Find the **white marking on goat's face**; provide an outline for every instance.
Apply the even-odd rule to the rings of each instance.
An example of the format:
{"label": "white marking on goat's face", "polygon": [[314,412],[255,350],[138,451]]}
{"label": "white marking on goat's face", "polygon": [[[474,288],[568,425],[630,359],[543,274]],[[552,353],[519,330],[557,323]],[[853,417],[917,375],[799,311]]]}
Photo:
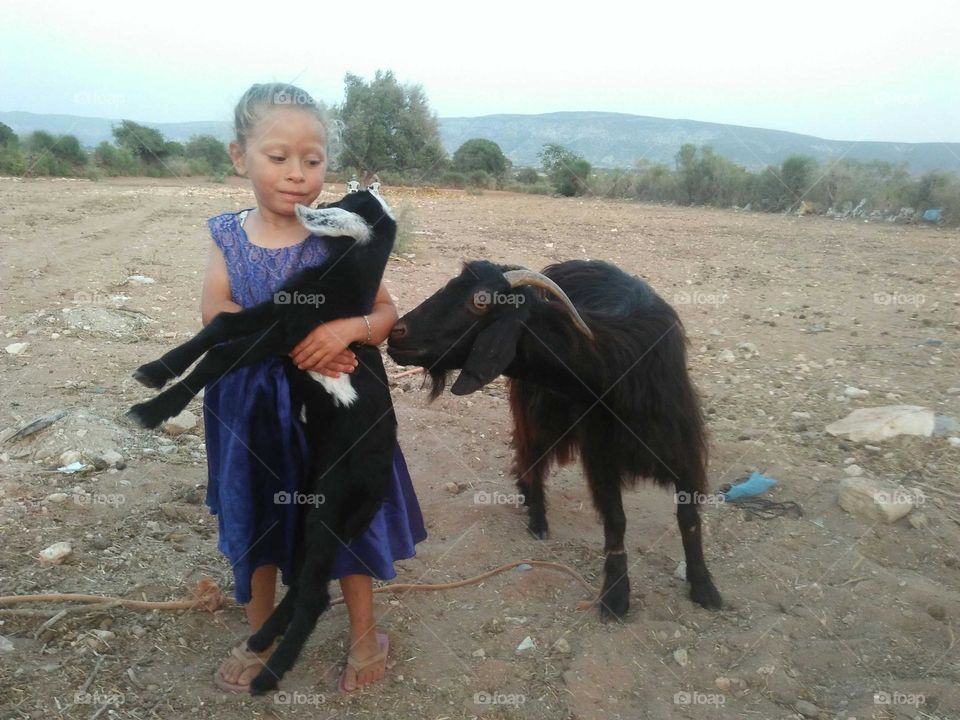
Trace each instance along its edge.
{"label": "white marking on goat's face", "polygon": [[322,237],[336,237],[347,236],[351,237],[361,244],[367,243],[371,236],[371,229],[369,224],[359,215],[340,208],[310,208],[299,204],[294,207],[296,215],[300,223],[314,235]]}
{"label": "white marking on goat's face", "polygon": [[354,403],[357,399],[358,395],[356,391],[352,386],[349,375],[343,374],[338,378],[332,378],[313,371],[308,371],[308,375],[322,386],[334,399],[335,404],[344,407],[348,407]]}

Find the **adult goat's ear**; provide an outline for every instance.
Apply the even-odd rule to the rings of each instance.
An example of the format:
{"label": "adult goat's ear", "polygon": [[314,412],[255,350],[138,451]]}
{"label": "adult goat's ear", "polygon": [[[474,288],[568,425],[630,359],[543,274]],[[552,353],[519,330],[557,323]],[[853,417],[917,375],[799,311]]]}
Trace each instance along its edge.
{"label": "adult goat's ear", "polygon": [[479,333],[459,374],[450,391],[455,395],[466,395],[474,392],[498,377],[514,359],[518,340],[523,327],[520,317],[513,315],[495,321]]}

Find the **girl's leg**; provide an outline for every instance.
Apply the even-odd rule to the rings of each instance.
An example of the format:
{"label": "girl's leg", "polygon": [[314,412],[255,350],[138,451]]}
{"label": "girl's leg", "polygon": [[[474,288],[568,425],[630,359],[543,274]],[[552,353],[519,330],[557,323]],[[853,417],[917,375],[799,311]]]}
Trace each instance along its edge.
{"label": "girl's leg", "polygon": [[[262,565],[256,568],[251,578],[251,600],[244,607],[252,635],[262,626],[273,610],[275,598],[277,567],[273,565]],[[231,654],[221,665],[219,671],[221,677],[230,684],[247,685],[262,669],[262,664],[258,662],[254,664],[243,661]],[[261,660],[266,661],[273,649],[272,647],[259,654]]]}
{"label": "girl's leg", "polygon": [[[350,631],[351,653],[361,662],[380,652],[373,610],[373,584],[370,575],[347,575],[339,580],[348,611],[350,622]],[[348,665],[346,669],[345,687],[349,690],[364,686],[382,679],[385,674],[385,661],[366,667],[358,674]]]}

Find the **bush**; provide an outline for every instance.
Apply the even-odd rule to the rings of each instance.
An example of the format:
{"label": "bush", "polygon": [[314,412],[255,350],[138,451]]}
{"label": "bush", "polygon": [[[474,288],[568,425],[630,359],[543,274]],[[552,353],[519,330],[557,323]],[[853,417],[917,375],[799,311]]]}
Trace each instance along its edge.
{"label": "bush", "polygon": [[191,138],[185,146],[185,156],[192,160],[204,160],[206,163],[205,167],[211,168],[206,172],[223,171],[232,167],[232,163],[226,147],[221,141],[211,135],[198,135]]}
{"label": "bush", "polygon": [[475,170],[469,174],[469,183],[471,187],[482,189],[488,189],[496,185],[494,178],[484,170]]}
{"label": "bush", "polygon": [[546,144],[539,154],[544,169],[548,175],[553,186],[558,194],[569,197],[586,194],[588,190],[588,178],[591,168],[590,164],[581,156],[557,144]]}
{"label": "bush", "polygon": [[467,178],[464,173],[453,171],[447,171],[442,174],[440,178],[440,182],[443,186],[461,189],[467,186]]}
{"label": "bush", "polygon": [[514,177],[517,182],[530,185],[534,184],[540,181],[540,175],[534,168],[522,168],[515,173]]}
{"label": "bush", "polygon": [[498,179],[502,178],[510,165],[510,161],[505,157],[499,145],[492,141],[480,138],[476,138],[467,141],[458,148],[453,157],[453,166],[458,172],[469,173],[482,171],[489,176]]}

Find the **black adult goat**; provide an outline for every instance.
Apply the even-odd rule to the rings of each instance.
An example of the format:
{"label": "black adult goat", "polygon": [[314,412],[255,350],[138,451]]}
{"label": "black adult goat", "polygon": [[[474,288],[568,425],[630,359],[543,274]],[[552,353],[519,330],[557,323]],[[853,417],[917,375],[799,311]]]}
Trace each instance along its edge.
{"label": "black adult goat", "polygon": [[[359,363],[355,371],[336,380],[297,370],[288,360],[287,367],[295,409],[305,411],[307,442],[312,454],[310,474],[297,497],[306,501],[299,509],[294,578],[285,596],[258,632],[247,640],[248,649],[261,653],[282,633],[282,639],[250,686],[253,695],[277,688],[277,683],[293,665],[322,612],[328,607],[330,574],[338,549],[361,534],[379,509],[392,468],[393,451],[396,440],[396,422],[380,351],[372,345],[352,344]],[[207,355],[187,377],[153,399],[132,407],[127,415],[144,427],[154,427],[182,410],[200,388],[237,367],[250,365],[273,355],[285,356],[322,321],[370,313],[396,233],[396,224],[387,204],[374,193],[360,192],[318,209],[296,206],[297,215],[303,225],[315,235],[330,237],[330,252],[322,264],[296,274],[270,301],[233,313],[221,313],[194,338],[136,371],[135,378],[153,388],[183,373],[203,352]]]}
{"label": "black adult goat", "polygon": [[629,582],[623,541],[626,523],[620,488],[632,486],[642,476],[676,488],[677,518],[684,548],[691,599],[706,608],[719,608],[722,601],[704,562],[698,504],[706,490],[706,435],[698,398],[686,368],[685,334],[676,312],[643,281],[601,261],[570,261],[548,266],[542,273],[480,261],[467,263],[460,275],[397,322],[389,338],[388,354],[399,364],[422,366],[431,374],[433,398],[443,391],[449,370],[462,369],[450,391],[458,395],[472,393],[501,374],[509,377],[517,483],[528,507],[529,531],[542,540],[547,534],[543,481],[552,463],[566,464],[580,453],[593,500],[604,522],[606,556],[600,610],[602,618],[622,617],[629,607]]}

